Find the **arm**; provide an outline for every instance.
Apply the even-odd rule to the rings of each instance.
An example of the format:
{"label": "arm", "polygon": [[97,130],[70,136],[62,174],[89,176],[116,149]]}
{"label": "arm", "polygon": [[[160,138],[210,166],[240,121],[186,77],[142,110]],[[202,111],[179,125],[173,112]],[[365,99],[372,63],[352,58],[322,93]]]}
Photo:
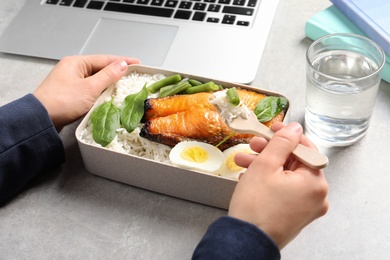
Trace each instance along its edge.
{"label": "arm", "polygon": [[24,187],[28,182],[41,173],[60,165],[64,160],[64,151],[62,142],[48,115],[47,111],[37,99],[33,95],[29,94],[22,98],[6,105],[0,108],[0,133],[1,137],[0,148],[0,203],[9,198]]}
{"label": "arm", "polygon": [[327,194],[328,186],[322,171],[309,168],[296,159],[291,153],[299,142],[314,149],[315,147],[302,133],[302,127],[296,123],[292,123],[286,126],[280,123],[273,126],[276,135],[268,142],[262,138],[256,137],[251,140],[250,146],[259,155],[237,154],[234,160],[237,164],[248,169],[240,178],[233,194],[229,208],[228,215],[231,219],[229,225],[221,226],[221,221],[227,222],[220,218],[210,226],[204,237],[195,250],[194,258],[210,258],[214,259],[241,258],[244,252],[244,259],[280,259],[279,251],[298,235],[301,230],[310,223],[327,212],[328,206]]}
{"label": "arm", "polygon": [[268,259],[266,260],[280,259],[280,253],[277,246],[268,235],[254,225],[250,223],[234,218],[227,216],[225,216],[218,219],[210,225],[206,233],[196,248],[192,257],[192,259],[211,259],[215,260],[220,259]]}
{"label": "arm", "polygon": [[61,60],[33,93],[0,108],[0,203],[4,201],[21,190],[28,182],[41,173],[58,166],[64,161],[64,149],[58,133],[63,127],[75,121],[84,115],[90,109],[97,98],[105,88],[119,80],[127,72],[127,64],[140,63],[137,59],[105,55],[91,55],[89,56],[76,56],[66,57]]}

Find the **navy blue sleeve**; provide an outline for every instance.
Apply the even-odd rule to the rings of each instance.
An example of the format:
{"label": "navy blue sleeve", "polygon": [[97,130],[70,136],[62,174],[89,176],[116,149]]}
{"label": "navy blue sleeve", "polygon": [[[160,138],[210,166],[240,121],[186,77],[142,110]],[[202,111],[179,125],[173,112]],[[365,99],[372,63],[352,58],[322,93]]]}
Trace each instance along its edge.
{"label": "navy blue sleeve", "polygon": [[252,224],[238,219],[226,216],[222,216],[210,225],[206,233],[194,251],[192,258],[193,260],[200,259],[211,259],[215,260],[222,259],[243,259],[247,260],[254,259],[263,259],[272,260],[281,258],[280,251],[274,242],[261,230]]}
{"label": "navy blue sleeve", "polygon": [[0,107],[0,204],[18,192],[30,181],[38,175],[63,163],[65,158],[64,149],[62,141],[55,128],[45,108],[31,93],[25,96],[4,106]]}

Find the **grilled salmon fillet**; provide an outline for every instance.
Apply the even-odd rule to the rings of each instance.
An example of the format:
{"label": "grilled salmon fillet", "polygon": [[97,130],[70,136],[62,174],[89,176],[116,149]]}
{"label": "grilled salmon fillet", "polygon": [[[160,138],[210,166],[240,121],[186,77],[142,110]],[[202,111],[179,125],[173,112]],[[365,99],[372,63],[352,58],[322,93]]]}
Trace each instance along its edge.
{"label": "grilled salmon fillet", "polygon": [[[142,128],[140,134],[143,137],[153,141],[162,143],[171,146],[173,146],[182,141],[189,140],[195,140],[211,144],[216,145],[232,132],[223,121],[218,112],[214,109],[197,105],[194,105],[184,111],[180,112],[163,117],[158,117],[150,119]],[[248,143],[252,135],[236,133],[219,147],[222,150],[240,143]]]}
{"label": "grilled salmon fillet", "polygon": [[[190,95],[179,95],[171,96],[164,98],[157,98],[147,99],[145,102],[145,112],[143,122],[156,117],[162,117],[176,113],[184,111],[193,106],[196,105],[209,108],[214,109],[213,105],[209,101],[210,96],[213,95],[212,93],[204,92],[194,94]],[[237,91],[241,101],[250,109],[254,109],[260,100],[266,97],[265,95],[255,92],[247,90],[238,89]]]}
{"label": "grilled salmon fillet", "polygon": [[[211,144],[216,145],[233,132],[227,126],[212,104],[210,104],[209,99],[212,93],[203,93],[188,95],[177,95],[164,98],[160,98],[148,99],[145,103],[144,125],[141,130],[140,136],[150,140],[168,145],[173,146],[182,141],[189,140],[195,140]],[[237,89],[241,101],[252,110],[256,107],[257,103],[267,96],[252,91]],[[236,133],[218,147],[223,150],[240,143],[248,143],[254,135],[246,134]],[[284,113],[282,112],[270,121],[263,124],[269,127],[275,122],[279,121],[283,121]]]}

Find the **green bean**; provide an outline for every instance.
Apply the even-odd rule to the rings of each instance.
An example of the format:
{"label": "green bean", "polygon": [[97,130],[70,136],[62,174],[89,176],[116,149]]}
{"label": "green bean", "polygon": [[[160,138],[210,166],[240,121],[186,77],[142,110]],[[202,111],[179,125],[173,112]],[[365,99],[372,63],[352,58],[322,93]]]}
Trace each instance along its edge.
{"label": "green bean", "polygon": [[159,97],[165,97],[174,95],[184,91],[188,88],[192,86],[191,85],[188,81],[189,80],[184,80],[176,84],[168,86],[165,87],[160,89]]}
{"label": "green bean", "polygon": [[189,88],[185,90],[185,94],[192,94],[202,92],[216,91],[219,90],[219,86],[215,84],[211,81],[206,83],[205,83],[201,85],[189,87]]}
{"label": "green bean", "polygon": [[194,86],[198,86],[203,84],[203,83],[197,80],[193,79],[190,79],[188,80],[191,85]]}
{"label": "green bean", "polygon": [[170,76],[160,80],[154,83],[147,87],[147,90],[152,93],[155,93],[161,89],[161,88],[169,85],[178,83],[182,78],[181,77],[179,74],[175,74],[175,75]]}
{"label": "green bean", "polygon": [[233,88],[229,88],[226,93],[228,97],[229,101],[233,106],[237,106],[240,102],[240,99],[238,95],[237,91],[235,87],[231,87]]}
{"label": "green bean", "polygon": [[160,94],[166,92],[167,91],[174,86],[175,86],[175,84],[171,84],[166,86],[165,86],[160,89]]}

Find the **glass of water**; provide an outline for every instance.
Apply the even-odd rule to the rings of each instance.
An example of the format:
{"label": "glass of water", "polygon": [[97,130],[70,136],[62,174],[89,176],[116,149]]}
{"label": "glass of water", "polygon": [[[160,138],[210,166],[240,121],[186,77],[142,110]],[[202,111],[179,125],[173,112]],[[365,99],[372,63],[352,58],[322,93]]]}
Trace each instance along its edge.
{"label": "glass of water", "polygon": [[306,98],[305,121],[305,133],[314,141],[326,146],[348,146],[358,141],[366,134],[381,78],[381,72],[385,63],[385,55],[381,47],[366,37],[352,34],[331,34],[316,40],[308,49],[306,55],[307,62],[306,75]]}

